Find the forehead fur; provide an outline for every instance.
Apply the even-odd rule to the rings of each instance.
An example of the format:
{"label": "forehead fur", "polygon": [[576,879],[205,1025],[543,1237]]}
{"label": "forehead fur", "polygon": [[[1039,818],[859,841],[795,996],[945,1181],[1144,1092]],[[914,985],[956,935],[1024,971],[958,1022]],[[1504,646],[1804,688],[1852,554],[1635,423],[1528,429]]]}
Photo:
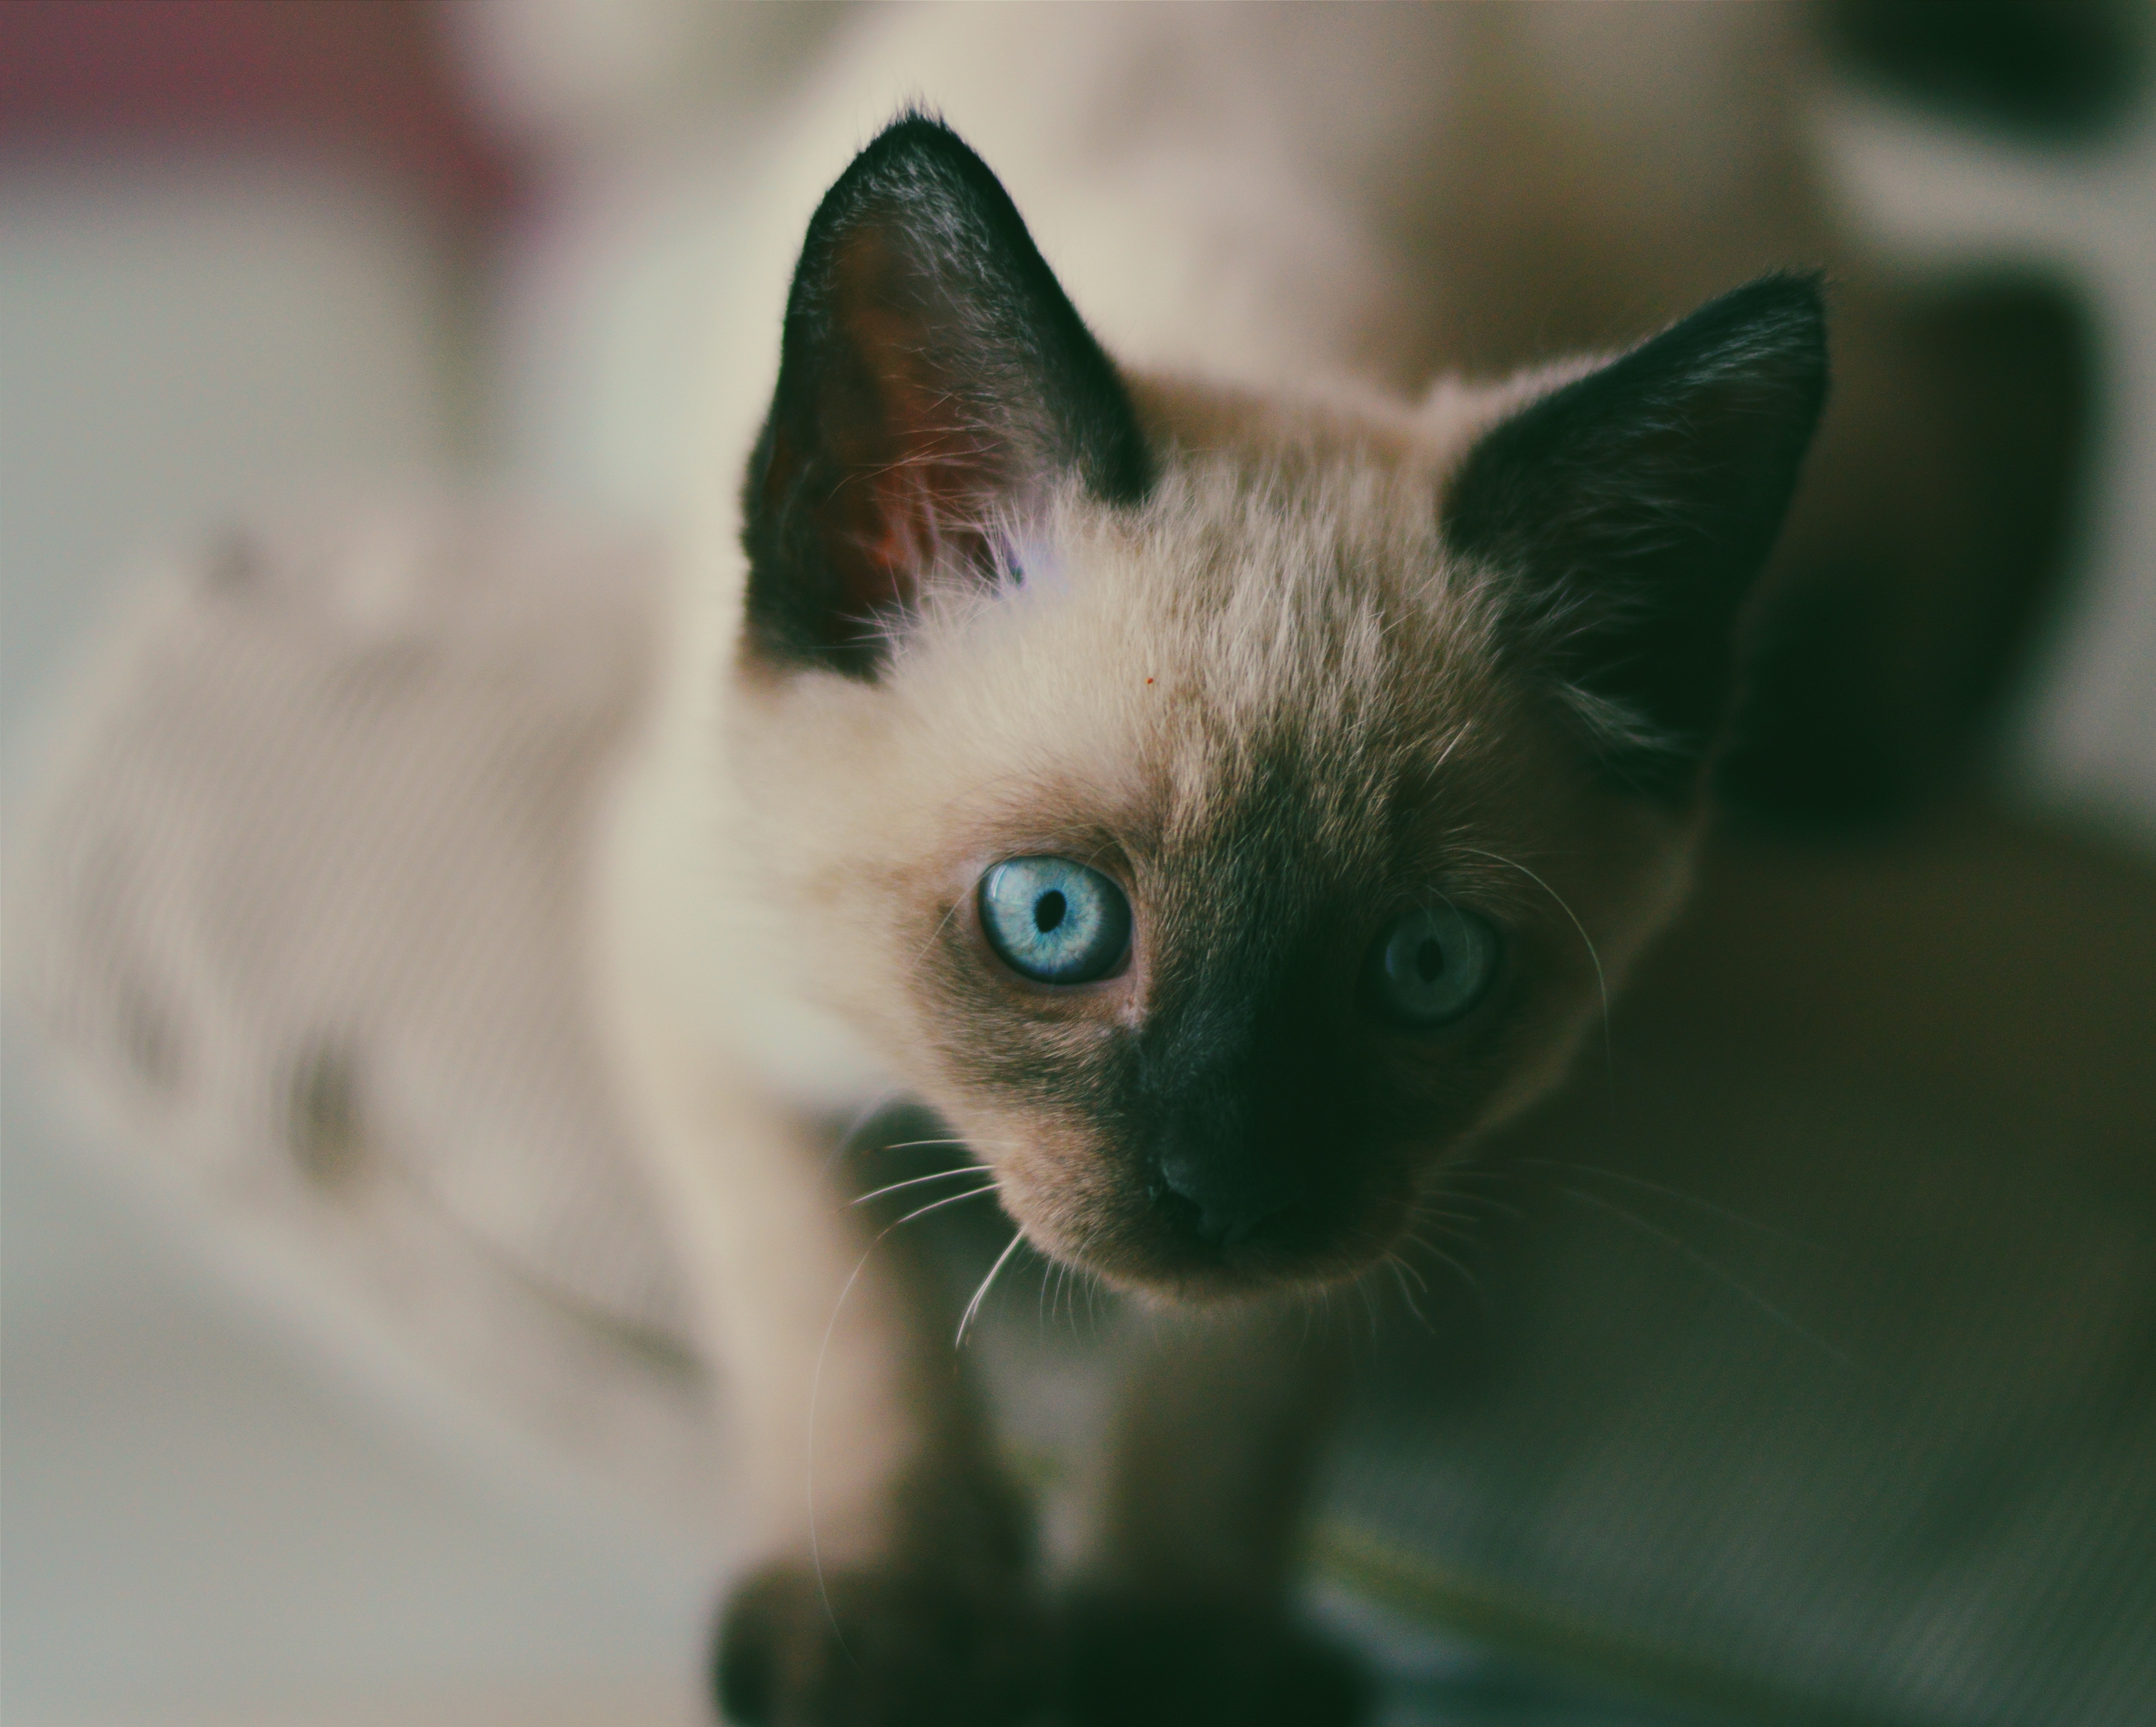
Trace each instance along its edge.
{"label": "forehead fur", "polygon": [[1009,535],[1019,577],[997,592],[932,591],[877,685],[801,679],[788,734],[814,733],[826,766],[848,761],[876,787],[886,841],[895,801],[921,819],[923,837],[959,812],[1010,829],[1088,817],[1171,854],[1196,848],[1264,775],[1312,842],[1356,843],[1369,826],[1370,798],[1460,744],[1467,729],[1502,727],[1505,710],[1490,651],[1499,620],[1486,579],[1446,553],[1439,531],[1438,497],[1444,469],[1491,404],[1460,397],[1444,414],[1265,406],[1160,385],[1139,393],[1152,433],[1169,452],[1158,486],[1142,509],[1108,509],[1070,489]]}

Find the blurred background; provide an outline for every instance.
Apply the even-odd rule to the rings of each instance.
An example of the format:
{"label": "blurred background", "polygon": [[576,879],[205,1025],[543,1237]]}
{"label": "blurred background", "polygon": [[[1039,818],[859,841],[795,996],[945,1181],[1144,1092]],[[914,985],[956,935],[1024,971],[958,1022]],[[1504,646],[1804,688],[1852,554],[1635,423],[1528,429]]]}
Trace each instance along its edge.
{"label": "blurred background", "polygon": [[[860,22],[845,6],[726,7],[682,0],[14,0],[0,12],[0,701],[11,812],[46,704],[125,587],[136,551],[261,501],[462,483],[525,494],[629,528],[659,524],[678,484],[696,308],[680,303],[725,239],[711,219],[819,59]],[[180,1195],[150,1190],[65,1119],[8,1038],[0,1261],[4,1385],[0,1704],[11,1724],[694,1721],[711,1563],[691,1531],[535,1446],[478,1401],[413,1371],[388,1338],[269,1259],[249,1261]],[[1958,9],[1967,54],[1942,55],[1907,6],[1835,8],[1842,59],[1815,103],[1817,140],[1848,220],[1897,260],[2036,259],[2084,296],[2098,352],[2097,422],[2071,571],[2035,621],[1982,761],[1984,795],[2010,808],[2156,860],[2156,111],[2139,96],[2138,8],[2066,6],[2046,62],[1989,44],[1987,5]]]}

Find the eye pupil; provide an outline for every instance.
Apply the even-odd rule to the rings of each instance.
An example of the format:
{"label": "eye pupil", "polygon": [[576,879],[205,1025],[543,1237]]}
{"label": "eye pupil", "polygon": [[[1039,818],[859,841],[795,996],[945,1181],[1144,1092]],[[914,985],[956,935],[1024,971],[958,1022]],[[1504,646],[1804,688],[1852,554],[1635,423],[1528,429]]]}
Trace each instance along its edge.
{"label": "eye pupil", "polygon": [[1381,931],[1368,958],[1366,998],[1382,1017],[1409,1027],[1432,1028],[1460,1020],[1481,999],[1496,970],[1500,946],[1496,933],[1485,919],[1448,902],[1404,913]]}
{"label": "eye pupil", "polygon": [[1129,950],[1132,924],[1131,907],[1123,892],[1107,875],[1073,860],[1049,855],[1010,858],[988,869],[978,887],[978,904],[983,933],[998,957],[1022,976],[1042,982],[1061,985],[1091,981],[1114,974]]}

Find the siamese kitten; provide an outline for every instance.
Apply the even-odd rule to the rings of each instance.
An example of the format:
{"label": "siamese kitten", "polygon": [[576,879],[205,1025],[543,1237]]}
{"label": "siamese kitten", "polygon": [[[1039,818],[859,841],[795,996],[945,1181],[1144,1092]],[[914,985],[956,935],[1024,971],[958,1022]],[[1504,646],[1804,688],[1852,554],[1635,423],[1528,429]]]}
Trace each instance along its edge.
{"label": "siamese kitten", "polygon": [[[1353,1667],[1286,1622],[1299,1487],[1322,1435],[1328,1352],[1292,1345],[1296,1294],[1358,1277],[1400,1243],[1450,1161],[1556,1082],[1641,948],[1682,898],[1732,682],[1735,626],[1779,526],[1826,387],[1821,298],[1814,279],[1777,274],[1736,288],[1630,351],[1404,400],[1350,387],[1278,395],[1119,367],[1090,335],[990,168],[939,121],[906,115],[860,152],[810,220],[786,305],[776,389],[741,483],[738,550],[689,571],[669,688],[619,802],[602,907],[614,1037],[701,1289],[767,1556],[727,1610],[717,1675],[721,1708],[742,1722],[1009,1722],[1051,1701],[1086,1719],[1348,1721],[1363,1696]],[[922,1277],[853,1205],[856,1175],[830,1153],[849,1113],[897,1092],[929,1106],[970,1150],[1025,1242],[1118,1288],[1214,1317],[1137,1390],[1081,1604],[1055,1622],[1029,1570],[1024,1516]]]}

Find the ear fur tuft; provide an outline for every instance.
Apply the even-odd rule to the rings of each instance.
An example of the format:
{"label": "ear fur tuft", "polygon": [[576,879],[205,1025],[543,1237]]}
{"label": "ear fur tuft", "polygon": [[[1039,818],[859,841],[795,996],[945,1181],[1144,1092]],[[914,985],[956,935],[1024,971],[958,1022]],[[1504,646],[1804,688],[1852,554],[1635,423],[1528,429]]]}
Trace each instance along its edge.
{"label": "ear fur tuft", "polygon": [[868,145],[832,187],[812,218],[788,298],[778,391],[746,479],[744,543],[751,564],[747,602],[751,643],[768,658],[871,678],[930,581],[998,579],[1001,532],[1070,476],[1106,503],[1135,503],[1150,489],[1153,469],[1119,377],[1057,284],[1005,191],[983,161],[940,120],[909,110]]}
{"label": "ear fur tuft", "polygon": [[1731,705],[1737,617],[1777,537],[1826,394],[1827,362],[1822,284],[1817,274],[1772,274],[1722,296],[1625,356],[1535,402],[1483,436],[1450,480],[1442,510],[1445,538],[1454,550],[1491,566],[1507,588],[1508,643],[1552,677],[1604,766],[1636,791],[1670,800],[1694,796]]}

